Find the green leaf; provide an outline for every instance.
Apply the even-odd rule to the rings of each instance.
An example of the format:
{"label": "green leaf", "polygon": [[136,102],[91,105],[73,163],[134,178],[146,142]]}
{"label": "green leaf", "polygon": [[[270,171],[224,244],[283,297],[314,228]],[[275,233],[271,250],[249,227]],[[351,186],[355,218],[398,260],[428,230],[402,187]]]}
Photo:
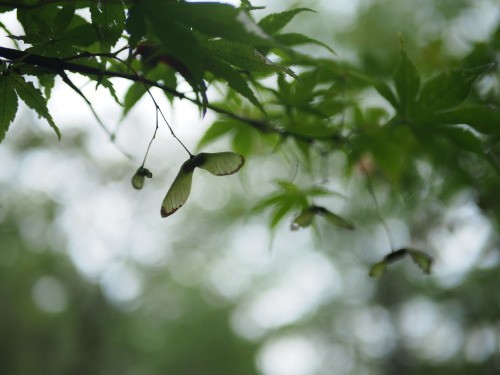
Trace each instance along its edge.
{"label": "green leaf", "polygon": [[101,85],[108,90],[111,96],[115,101],[117,104],[122,105],[116,94],[116,92],[112,83],[109,79],[105,78],[102,78],[98,83],[97,85]]}
{"label": "green leaf", "polygon": [[124,107],[122,117],[123,119],[133,107],[142,97],[147,91],[143,83],[139,82],[134,82],[128,89],[123,100],[123,105]]}
{"label": "green leaf", "polygon": [[123,3],[119,0],[95,0],[90,2],[90,6],[89,7],[93,24],[97,29],[101,43],[102,48],[106,51],[109,51],[118,41],[124,31],[125,23],[125,11]]}
{"label": "green leaf", "polygon": [[288,200],[282,200],[276,206],[272,214],[271,213],[270,224],[271,229],[275,228],[277,225],[284,217],[288,212],[292,210],[293,206],[292,202]]}
{"label": "green leaf", "polygon": [[241,154],[246,155],[250,154],[251,152],[255,150],[254,145],[256,141],[256,133],[255,129],[254,129],[249,126],[243,125],[235,128],[231,135],[233,136],[232,143],[232,148],[237,152]]}
{"label": "green leaf", "polygon": [[14,82],[10,79],[8,75],[4,74],[0,74],[0,143],[5,137],[5,135],[11,123],[14,119],[17,111],[18,105],[18,99],[14,87]]}
{"label": "green leaf", "polygon": [[[96,42],[98,38],[93,25],[87,23],[75,27],[63,33],[61,37],[57,40],[57,44],[61,47],[61,44],[67,44],[73,46],[87,47]],[[63,51],[64,53],[64,48],[59,48]]]}
{"label": "green leaf", "polygon": [[51,92],[55,84],[55,79],[56,75],[54,74],[41,74],[37,76],[37,77],[41,86],[44,88],[44,93],[47,100],[50,98]]}
{"label": "green leaf", "polygon": [[161,42],[166,51],[180,61],[187,69],[190,73],[191,77],[185,72],[179,71],[188,81],[195,91],[199,92],[202,91],[204,70],[204,55],[196,38],[188,27],[178,22],[172,15],[170,11],[170,6],[168,2],[158,2],[151,0],[149,3],[145,3],[144,8],[147,17],[154,32]]}
{"label": "green leaf", "polygon": [[451,108],[456,106],[463,102],[467,97],[474,83],[478,77],[487,72],[493,67],[492,63],[478,67],[469,69],[462,69],[448,70],[437,75],[426,82],[423,86],[418,102],[418,106],[424,111],[429,112]]}
{"label": "green leaf", "polygon": [[45,118],[48,122],[50,126],[54,129],[59,140],[61,139],[61,135],[59,130],[52,118],[48,110],[47,106],[47,102],[40,90],[34,87],[34,85],[30,82],[25,81],[22,77],[14,73],[9,75],[13,81],[15,89],[19,97],[25,102],[27,106],[33,109],[37,112],[39,116]]}
{"label": "green leaf", "polygon": [[387,265],[385,261],[382,261],[375,264],[370,268],[369,275],[371,277],[375,277],[377,278],[383,275],[385,272],[387,268]]}
{"label": "green leaf", "polygon": [[203,48],[207,55],[211,55],[219,58],[230,64],[251,72],[282,72],[287,74],[294,78],[298,78],[296,74],[290,69],[274,63],[252,47],[250,46],[223,40],[211,40],[203,44]]}
{"label": "green leaf", "polygon": [[349,74],[353,77],[373,86],[381,96],[385,98],[394,108],[399,108],[399,102],[391,88],[384,82],[380,80],[358,72],[350,71]]}
{"label": "green leaf", "polygon": [[207,35],[246,44],[257,45],[268,45],[275,46],[276,44],[271,37],[264,32],[249,16],[246,12],[227,4],[212,2],[172,2],[169,4],[162,4],[158,11],[164,10],[169,12],[172,19],[187,26]]}
{"label": "green leaf", "polygon": [[245,160],[243,156],[239,154],[232,152],[220,152],[218,153],[200,153],[194,157],[193,161],[197,167],[204,169],[217,176],[223,176],[233,174],[239,171],[244,164]]}
{"label": "green leaf", "polygon": [[431,268],[433,261],[433,257],[427,253],[419,250],[411,249],[407,249],[412,259],[421,269],[425,274],[430,274],[431,272]]}
{"label": "green leaf", "polygon": [[67,29],[71,22],[74,16],[75,12],[75,6],[74,2],[66,2],[58,13],[55,19],[54,24],[54,28],[53,32],[56,37]]}
{"label": "green leaf", "polygon": [[324,43],[317,40],[309,37],[305,35],[297,33],[287,33],[285,34],[280,34],[275,36],[276,40],[284,45],[289,46],[301,45],[306,44],[315,44],[323,47],[330,51],[332,54],[336,54],[334,50]]}
{"label": "green leaf", "polygon": [[469,130],[462,128],[450,126],[443,126],[434,128],[434,133],[441,134],[447,139],[454,144],[461,150],[468,151],[479,155],[484,157],[485,155],[483,144],[481,140]]}
{"label": "green leaf", "polygon": [[317,13],[315,11],[308,8],[297,8],[295,9],[278,13],[269,14],[261,20],[259,21],[258,25],[266,32],[271,35],[275,34],[289,23],[297,14],[305,11]]}
{"label": "green leaf", "polygon": [[133,49],[137,44],[145,35],[147,33],[146,16],[142,3],[135,2],[128,10],[128,15],[125,26],[126,27],[126,31],[130,34],[129,43]]}
{"label": "green leaf", "polygon": [[199,142],[197,148],[199,149],[214,141],[219,138],[223,135],[226,134],[232,130],[234,126],[235,126],[233,122],[226,120],[219,120],[214,122],[211,126],[205,133]]}
{"label": "green leaf", "polygon": [[477,131],[484,134],[493,135],[500,133],[500,110],[478,105],[472,105],[470,106],[465,106],[443,112],[439,112],[434,114],[431,120],[433,123],[448,124],[464,124],[468,125]]}
{"label": "green leaf", "polygon": [[221,78],[227,81],[228,85],[241,95],[245,97],[260,110],[264,113],[264,109],[262,105],[258,100],[253,92],[250,88],[247,83],[242,77],[231,65],[220,59],[212,57],[207,56],[206,61],[206,68],[211,72],[218,78]]}
{"label": "green leaf", "polygon": [[402,50],[401,53],[401,58],[394,75],[396,90],[400,99],[400,111],[404,116],[408,116],[413,109],[414,105],[420,86],[420,75],[412,63],[408,58],[406,51]]}

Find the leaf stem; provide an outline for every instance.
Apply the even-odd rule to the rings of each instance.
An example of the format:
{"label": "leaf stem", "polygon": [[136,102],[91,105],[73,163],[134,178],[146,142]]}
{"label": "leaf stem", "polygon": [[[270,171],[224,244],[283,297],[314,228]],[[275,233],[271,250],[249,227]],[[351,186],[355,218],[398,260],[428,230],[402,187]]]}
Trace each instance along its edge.
{"label": "leaf stem", "polygon": [[394,241],[389,227],[388,226],[385,220],[381,214],[379,205],[376,197],[374,191],[372,183],[370,178],[367,174],[366,176],[367,186],[368,191],[374,202],[375,207],[377,216],[379,219],[386,232],[390,246],[391,250],[391,253],[395,251]]}

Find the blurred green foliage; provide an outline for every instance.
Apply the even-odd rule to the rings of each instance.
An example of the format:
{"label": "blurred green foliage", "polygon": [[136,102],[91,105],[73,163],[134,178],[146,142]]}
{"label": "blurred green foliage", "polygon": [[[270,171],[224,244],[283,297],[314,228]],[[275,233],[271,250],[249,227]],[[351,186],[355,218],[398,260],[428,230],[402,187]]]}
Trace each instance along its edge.
{"label": "blurred green foliage", "polygon": [[[499,8],[494,1],[358,1],[343,23],[326,2],[283,3],[280,11],[253,9],[249,1],[242,1],[241,9],[226,4],[146,1],[138,2],[0,2],[0,12],[21,22],[23,34],[9,36],[29,52],[21,56],[1,49],[0,82],[0,160],[0,248],[0,374],[270,374],[497,374],[500,370],[500,324],[498,227],[500,222],[499,92],[497,63],[500,45],[500,21],[489,16]],[[159,201],[169,186],[162,176],[173,178],[186,155],[153,156],[134,175],[134,188],[143,187],[144,177],[154,176],[139,193],[130,188],[130,177],[137,168],[121,158],[107,158],[94,151],[104,147],[86,130],[60,132],[46,105],[58,76],[79,92],[62,70],[80,72],[119,101],[110,79],[96,73],[111,71],[133,81],[135,71],[161,88],[174,109],[183,97],[219,115],[199,138],[198,148],[216,152],[229,148],[245,156],[246,166],[233,177],[204,179],[202,170],[187,207],[167,221],[158,221]],[[22,101],[63,137],[58,145],[20,114],[12,123]],[[122,99],[124,119],[130,118],[147,91],[141,82],[131,82]],[[113,142],[131,131],[131,149],[140,139],[149,142],[151,135],[140,128],[110,135]]]}

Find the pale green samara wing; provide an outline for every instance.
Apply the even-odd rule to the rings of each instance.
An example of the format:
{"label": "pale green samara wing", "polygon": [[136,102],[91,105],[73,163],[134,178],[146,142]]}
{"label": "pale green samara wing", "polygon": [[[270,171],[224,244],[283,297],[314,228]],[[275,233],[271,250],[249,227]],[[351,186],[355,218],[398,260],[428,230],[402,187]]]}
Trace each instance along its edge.
{"label": "pale green samara wing", "polygon": [[195,167],[193,159],[192,158],[183,163],[175,179],[167,193],[163,201],[161,208],[161,215],[163,218],[171,215],[184,205],[188,198],[191,190],[192,177]]}
{"label": "pale green samara wing", "polygon": [[217,153],[201,153],[195,156],[193,160],[195,166],[204,169],[217,176],[223,176],[233,174],[239,171],[239,170],[243,165],[245,161],[244,157],[242,155],[232,152],[221,152]]}
{"label": "pale green samara wing", "polygon": [[203,153],[193,156],[182,165],[179,172],[167,193],[163,201],[161,209],[161,216],[166,217],[172,214],[185,204],[189,196],[191,189],[192,178],[194,170],[197,167],[204,169],[217,176],[223,176],[235,173],[243,166],[245,160],[243,156],[239,154],[231,152],[222,152],[218,153]]}

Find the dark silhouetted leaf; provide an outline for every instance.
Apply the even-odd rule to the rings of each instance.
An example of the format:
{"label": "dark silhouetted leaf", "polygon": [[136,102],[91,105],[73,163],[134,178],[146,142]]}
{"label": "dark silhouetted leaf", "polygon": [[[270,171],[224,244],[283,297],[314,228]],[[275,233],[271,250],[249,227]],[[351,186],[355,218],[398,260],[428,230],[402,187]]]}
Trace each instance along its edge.
{"label": "dark silhouetted leaf", "polygon": [[37,112],[39,116],[44,118],[48,121],[49,125],[53,128],[59,140],[61,139],[61,135],[59,130],[52,118],[48,110],[46,100],[40,90],[34,87],[33,83],[23,80],[25,79],[21,76],[13,73],[8,76],[12,79],[13,85],[18,95],[26,104],[29,107]]}
{"label": "dark silhouetted leaf", "polygon": [[0,143],[5,137],[5,135],[11,123],[15,118],[18,106],[18,99],[14,87],[14,82],[10,79],[8,75],[0,74]]}

